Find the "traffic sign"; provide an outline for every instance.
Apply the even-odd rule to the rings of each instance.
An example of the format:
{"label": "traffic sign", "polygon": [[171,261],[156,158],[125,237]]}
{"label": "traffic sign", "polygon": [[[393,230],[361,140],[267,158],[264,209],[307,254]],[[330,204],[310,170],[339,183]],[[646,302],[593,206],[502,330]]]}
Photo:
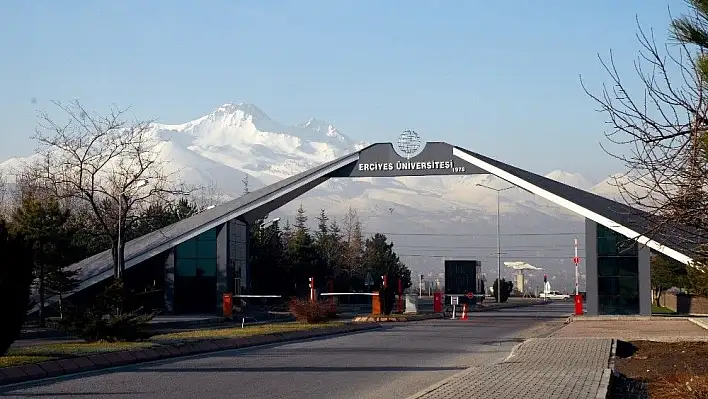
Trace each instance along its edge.
{"label": "traffic sign", "polygon": [[458,305],[459,303],[459,297],[455,296],[452,296],[451,299],[451,304],[454,305]]}
{"label": "traffic sign", "polygon": [[474,293],[470,292],[469,292],[466,294],[467,298],[471,299],[474,298]]}
{"label": "traffic sign", "polygon": [[575,265],[579,264],[579,257],[575,256],[573,259],[574,264],[577,264]]}

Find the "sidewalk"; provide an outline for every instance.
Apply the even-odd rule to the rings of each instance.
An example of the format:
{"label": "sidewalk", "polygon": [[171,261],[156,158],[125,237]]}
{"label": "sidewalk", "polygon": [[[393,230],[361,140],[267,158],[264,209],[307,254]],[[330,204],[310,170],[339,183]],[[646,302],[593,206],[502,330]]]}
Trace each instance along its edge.
{"label": "sidewalk", "polygon": [[490,367],[472,367],[408,399],[451,399],[455,398],[484,399],[492,398],[527,399],[596,399],[599,390],[603,395],[607,388],[600,385],[609,381],[609,371],[608,364],[611,353],[612,339],[606,338],[542,338],[529,340],[519,345],[505,361]]}

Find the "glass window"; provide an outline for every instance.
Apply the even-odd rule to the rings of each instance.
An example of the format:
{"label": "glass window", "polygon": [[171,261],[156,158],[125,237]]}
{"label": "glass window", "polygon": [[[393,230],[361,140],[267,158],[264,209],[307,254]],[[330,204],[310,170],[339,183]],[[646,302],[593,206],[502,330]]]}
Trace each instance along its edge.
{"label": "glass window", "polygon": [[638,257],[619,257],[618,260],[618,271],[617,276],[638,276]]}
{"label": "glass window", "polygon": [[215,258],[211,259],[200,258],[197,262],[197,267],[201,272],[203,276],[216,276],[216,272],[217,266]]}
{"label": "glass window", "polygon": [[604,256],[618,255],[623,256],[637,256],[637,244],[632,240],[603,226],[598,225],[597,230],[597,236],[598,256]]}
{"label": "glass window", "polygon": [[196,269],[197,263],[196,259],[190,259],[178,258],[176,261],[176,272],[178,276],[183,277],[191,277],[196,276]]}
{"label": "glass window", "polygon": [[217,228],[213,228],[199,235],[198,238],[201,241],[209,241],[207,240],[216,241],[217,238],[216,229]]}
{"label": "glass window", "polygon": [[176,248],[176,256],[179,258],[195,258],[197,255],[197,242],[194,238],[180,244]]}
{"label": "glass window", "polygon": [[598,276],[617,276],[619,271],[619,264],[621,258],[616,257],[598,256]]}
{"label": "glass window", "polygon": [[616,277],[598,277],[598,295],[616,295],[617,293]]}
{"label": "glass window", "polygon": [[216,254],[217,250],[215,241],[199,241],[197,244],[197,258],[211,258],[216,259]]}

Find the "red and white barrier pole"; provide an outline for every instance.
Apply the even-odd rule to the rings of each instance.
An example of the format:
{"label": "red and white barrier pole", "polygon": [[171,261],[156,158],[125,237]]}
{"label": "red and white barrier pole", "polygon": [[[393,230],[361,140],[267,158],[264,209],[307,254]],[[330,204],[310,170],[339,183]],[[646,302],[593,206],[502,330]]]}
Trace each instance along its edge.
{"label": "red and white barrier pole", "polygon": [[582,298],[579,293],[579,266],[578,245],[578,241],[575,237],[574,244],[574,256],[573,260],[575,267],[575,295],[574,300],[575,304],[574,315],[584,315],[583,309]]}
{"label": "red and white barrier pole", "polygon": [[463,306],[462,315],[460,319],[461,320],[468,320],[468,307],[467,303],[464,303]]}

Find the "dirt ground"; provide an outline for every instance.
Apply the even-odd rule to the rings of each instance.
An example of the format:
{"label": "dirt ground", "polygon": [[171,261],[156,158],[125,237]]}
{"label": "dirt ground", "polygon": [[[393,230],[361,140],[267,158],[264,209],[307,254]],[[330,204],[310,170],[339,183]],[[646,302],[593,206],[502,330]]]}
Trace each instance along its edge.
{"label": "dirt ground", "polygon": [[646,398],[659,399],[708,399],[708,342],[687,342],[619,341],[617,349],[617,358],[615,362],[615,370],[621,374],[614,391],[613,399],[642,399]]}

